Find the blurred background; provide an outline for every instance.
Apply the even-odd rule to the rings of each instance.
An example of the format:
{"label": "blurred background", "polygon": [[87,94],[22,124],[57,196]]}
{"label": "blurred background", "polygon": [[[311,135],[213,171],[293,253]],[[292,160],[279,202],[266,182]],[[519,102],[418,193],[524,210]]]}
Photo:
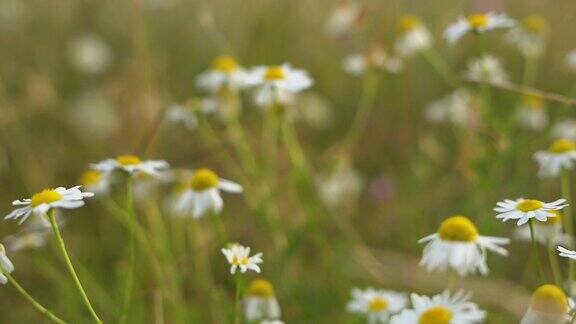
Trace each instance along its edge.
{"label": "blurred background", "polygon": [[[185,121],[170,109],[206,95],[195,87],[195,76],[210,67],[215,56],[230,54],[245,66],[290,63],[309,72],[316,85],[300,96],[294,121],[300,141],[320,186],[335,162],[334,151],[356,114],[363,79],[346,73],[342,65],[344,58],[377,42],[393,52],[400,16],[417,15],[431,31],[435,50],[459,76],[476,53],[473,37],[467,37],[451,48],[441,36],[444,28],[460,16],[480,11],[504,11],[517,20],[536,13],[547,20],[546,49],[538,61],[533,87],[568,96],[573,94],[576,72],[568,67],[565,56],[575,47],[576,3],[567,0],[453,1],[425,1],[229,0],[199,1],[171,0],[79,1],[1,0],[0,7],[0,210],[9,213],[12,202],[48,187],[76,185],[89,163],[128,153],[169,161],[173,168],[211,167],[225,178],[238,181],[251,191],[251,180],[227,169],[217,155],[232,151],[235,144],[222,121],[211,116]],[[303,221],[302,198],[291,176],[287,153],[279,152],[278,181],[274,194],[279,208],[279,224],[288,234],[288,248],[278,252],[267,227],[254,217],[255,211],[241,196],[227,196],[223,217],[229,237],[264,252],[263,276],[274,283],[286,323],[362,323],[344,310],[352,287],[372,286],[431,295],[447,287],[447,276],[428,273],[417,265],[422,251],[417,240],[435,231],[441,219],[456,214],[468,215],[485,235],[510,236],[514,225],[499,223],[491,210],[497,200],[533,195],[547,201],[557,199],[560,190],[557,181],[538,181],[532,153],[547,146],[553,123],[576,116],[574,108],[551,102],[545,104],[550,123],[539,131],[512,126],[494,136],[494,155],[478,160],[474,128],[439,125],[426,119],[425,108],[452,91],[425,59],[414,57],[403,61],[403,69],[396,73],[382,73],[373,110],[349,162],[356,172],[345,183],[338,208],[326,207],[319,222],[310,227]],[[187,242],[186,220],[165,214],[168,186],[158,185],[137,199],[138,219],[147,233],[148,244],[139,246],[137,282],[130,323],[218,323],[218,305],[224,317],[232,311],[234,284],[209,218],[201,220],[199,244],[191,248]],[[105,322],[113,322],[117,315],[126,260],[126,230],[96,198],[85,208],[64,213],[63,233],[87,289]],[[457,285],[474,291],[474,300],[490,312],[487,323],[512,323],[522,316],[537,273],[529,270],[529,244],[513,241],[508,258],[489,256],[490,276],[461,279]],[[45,246],[10,252],[20,283],[49,308],[74,323],[89,322],[51,236]],[[487,50],[500,59],[512,82],[521,84],[526,62],[521,54],[502,40],[502,31],[487,34]],[[43,320],[8,286],[0,288],[0,323],[37,323]],[[240,119],[251,145],[259,147],[262,112],[246,99]],[[334,12],[351,3],[357,8],[346,34],[335,37],[325,26]],[[493,90],[493,108],[502,119],[511,119],[522,96],[515,93]],[[209,266],[210,282],[197,278],[200,255]],[[22,229],[14,222],[3,222],[0,231],[4,238]],[[205,120],[221,140],[206,141]],[[124,200],[121,187],[109,195],[118,202]]]}

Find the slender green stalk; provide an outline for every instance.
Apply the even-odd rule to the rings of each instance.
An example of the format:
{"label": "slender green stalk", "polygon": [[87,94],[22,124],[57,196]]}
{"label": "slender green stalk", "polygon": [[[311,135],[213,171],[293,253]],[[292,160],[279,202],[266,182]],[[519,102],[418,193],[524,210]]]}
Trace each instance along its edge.
{"label": "slender green stalk", "polygon": [[48,213],[48,218],[50,222],[51,226],[64,258],[65,262],[76,287],[81,296],[84,303],[96,323],[103,323],[98,316],[94,310],[86,293],[74,268],[66,248],[64,241],[62,237],[55,218],[55,210],[51,209]]}
{"label": "slender green stalk", "polygon": [[[226,121],[226,129],[228,133],[229,141],[236,150],[245,171],[252,177],[256,176],[257,170],[257,164],[255,155],[249,142],[243,127],[239,119],[238,113],[233,113]],[[230,98],[225,98],[230,110],[236,111],[241,110],[241,101],[237,93],[232,93]]]}
{"label": "slender green stalk", "polygon": [[529,225],[530,233],[531,237],[532,249],[532,253],[538,269],[539,277],[541,283],[544,283],[544,274],[541,262],[540,261],[537,248],[537,243],[535,238],[533,222],[530,218]]}
{"label": "slender green stalk", "polygon": [[221,215],[213,214],[208,216],[213,220],[213,223],[214,227],[217,233],[220,243],[221,247],[229,242],[228,234],[224,223]]}
{"label": "slender green stalk", "polygon": [[432,48],[425,50],[419,52],[425,60],[429,63],[442,79],[451,87],[455,89],[460,88],[460,81],[454,74],[454,73],[449,66],[437,52]]}
{"label": "slender green stalk", "polygon": [[16,289],[26,300],[32,304],[32,306],[54,323],[63,324],[67,323],[55,315],[49,310],[43,306],[37,301],[8,273],[6,271],[4,274],[8,279],[9,281]]}
{"label": "slender green stalk", "polygon": [[554,281],[556,285],[561,287],[562,285],[562,275],[559,264],[558,259],[556,252],[556,246],[553,244],[548,244],[548,254],[549,262],[551,267],[554,280]]}
{"label": "slender green stalk", "polygon": [[[574,229],[572,209],[573,208],[572,203],[571,189],[570,178],[570,171],[565,169],[561,170],[561,189],[562,197],[568,202],[568,207],[564,209],[564,218],[563,216],[564,224],[564,230],[571,238],[574,237]],[[568,269],[568,283],[572,284],[576,278],[576,264],[573,262],[569,262]]]}
{"label": "slender green stalk", "polygon": [[236,286],[235,303],[235,307],[234,324],[241,324],[242,322],[242,311],[241,307],[242,287],[242,276],[240,273],[236,273],[235,278],[236,276]]}
{"label": "slender green stalk", "polygon": [[132,298],[134,282],[135,260],[135,240],[136,218],[133,201],[133,181],[132,177],[129,173],[126,177],[126,209],[128,218],[129,245],[128,249],[129,256],[128,271],[126,276],[121,314],[119,319],[119,323],[125,323],[128,317]]}

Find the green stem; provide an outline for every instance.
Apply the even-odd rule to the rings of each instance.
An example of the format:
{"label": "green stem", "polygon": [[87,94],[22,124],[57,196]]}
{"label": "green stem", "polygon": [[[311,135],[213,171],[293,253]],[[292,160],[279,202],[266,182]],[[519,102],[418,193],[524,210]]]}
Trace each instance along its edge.
{"label": "green stem", "polygon": [[133,201],[133,182],[132,175],[128,174],[126,180],[126,209],[128,218],[129,246],[128,248],[129,258],[128,270],[125,283],[121,314],[119,319],[119,323],[125,323],[128,317],[133,292],[135,263],[135,238],[136,218]]}
{"label": "green stem", "polygon": [[444,81],[451,87],[455,89],[460,88],[460,81],[454,74],[454,73],[449,66],[437,52],[432,48],[419,52],[422,56],[433,68]]}
{"label": "green stem", "polygon": [[[573,206],[572,205],[571,186],[570,181],[570,171],[565,169],[561,170],[561,189],[562,197],[568,202],[568,207],[564,209],[564,218],[563,216],[564,224],[564,230],[570,238],[574,237],[574,228],[572,210]],[[573,262],[569,262],[568,268],[568,283],[571,284],[573,283],[576,276],[576,264]]]}
{"label": "green stem", "polygon": [[9,281],[16,289],[27,301],[31,303],[34,308],[35,308],[53,322],[61,324],[65,324],[67,323],[55,315],[50,311],[43,306],[32,297],[9,273],[5,272],[4,274],[9,280]]}
{"label": "green stem", "polygon": [[556,245],[552,244],[548,244],[548,256],[553,275],[554,281],[556,285],[561,287],[562,285],[562,275],[559,264],[558,259],[556,252]]}
{"label": "green stem", "polygon": [[64,241],[62,237],[55,218],[55,210],[51,209],[48,213],[47,217],[48,216],[52,229],[57,240],[62,253],[64,257],[65,262],[76,287],[81,296],[84,303],[96,323],[103,323],[98,316],[94,310],[86,293],[74,268],[66,248]]}
{"label": "green stem", "polygon": [[534,257],[538,270],[540,282],[544,284],[544,274],[541,262],[538,253],[537,247],[537,243],[535,238],[533,222],[530,218],[529,225],[530,233],[531,237],[532,249],[532,253]]}
{"label": "green stem", "polygon": [[235,278],[236,276],[236,286],[235,305],[235,309],[234,324],[241,324],[242,322],[242,311],[241,306],[242,284],[242,276],[240,273],[236,273]]}

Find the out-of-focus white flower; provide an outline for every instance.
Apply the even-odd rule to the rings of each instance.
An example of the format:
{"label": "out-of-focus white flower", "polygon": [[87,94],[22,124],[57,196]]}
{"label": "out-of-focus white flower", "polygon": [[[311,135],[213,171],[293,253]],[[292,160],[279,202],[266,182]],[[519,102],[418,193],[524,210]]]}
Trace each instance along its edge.
{"label": "out-of-focus white flower", "polygon": [[219,213],[223,207],[223,200],[220,195],[220,191],[235,193],[241,193],[243,190],[242,186],[234,182],[220,178],[214,171],[205,168],[194,171],[184,184],[183,189],[181,187],[171,203],[173,212],[178,215],[190,215],[195,218],[203,217],[208,212]]}
{"label": "out-of-focus white flower", "polygon": [[69,52],[71,64],[80,71],[87,74],[99,74],[106,71],[110,66],[112,59],[112,53],[109,46],[102,39],[95,35],[83,35],[78,37],[71,41]]}
{"label": "out-of-focus white flower", "polygon": [[312,79],[305,70],[292,68],[290,65],[285,63],[279,66],[261,66],[253,68],[250,72],[247,83],[252,86],[257,86],[255,100],[256,104],[266,108],[284,101],[289,100],[287,97],[291,96],[311,87],[314,84]]}
{"label": "out-of-focus white flower", "polygon": [[119,118],[113,102],[108,97],[97,91],[89,91],[81,94],[78,98],[73,101],[69,111],[69,123],[71,127],[75,129],[77,134],[88,140],[103,139],[109,136],[119,128],[120,124]]}
{"label": "out-of-focus white flower", "polygon": [[531,130],[540,131],[544,129],[548,124],[548,114],[546,110],[546,101],[539,97],[530,95],[526,95],[523,99],[523,103],[520,108],[517,114],[517,118],[519,125]]}
{"label": "out-of-focus white flower", "polygon": [[316,181],[319,187],[320,195],[324,203],[328,206],[334,208],[340,207],[348,201],[349,199],[354,198],[362,191],[364,181],[362,179],[358,171],[347,165],[343,165],[335,170],[330,174],[320,178]]}
{"label": "out-of-focus white flower", "polygon": [[454,45],[459,39],[469,32],[480,33],[499,28],[508,28],[514,26],[515,24],[514,20],[510,19],[506,14],[490,12],[488,13],[481,13],[470,15],[466,17],[459,17],[455,23],[447,27],[443,35],[450,45]]}
{"label": "out-of-focus white flower", "polygon": [[551,130],[551,136],[554,138],[566,138],[571,140],[576,141],[576,119],[568,119],[555,123]]}
{"label": "out-of-focus white flower", "polygon": [[566,61],[568,66],[571,70],[576,71],[576,50],[573,50],[569,52],[566,57]]}
{"label": "out-of-focus white flower", "polygon": [[281,320],[264,320],[259,323],[261,324],[284,324],[286,323]]}
{"label": "out-of-focus white flower", "polygon": [[536,289],[533,294],[528,308],[520,323],[521,324],[567,324],[570,319],[569,313],[574,303],[569,299],[561,288],[555,285],[549,284],[545,284]]}
{"label": "out-of-focus white flower", "polygon": [[349,55],[344,59],[343,66],[345,71],[353,75],[358,76],[362,75],[371,69],[383,70],[392,73],[396,73],[401,70],[403,65],[401,60],[388,54],[381,45],[374,44],[364,53],[358,53]]}
{"label": "out-of-focus white flower", "polygon": [[407,57],[411,56],[421,51],[427,50],[432,44],[432,36],[426,27],[418,17],[411,15],[407,15],[400,18],[398,25],[398,38],[395,47],[396,51],[400,56]]}
{"label": "out-of-focus white flower", "polygon": [[469,301],[471,295],[460,290],[451,296],[449,291],[445,290],[442,294],[436,295],[432,297],[414,294],[410,296],[413,308],[404,310],[399,314],[392,317],[391,324],[470,324],[479,323],[483,322],[486,316],[486,312],[482,310],[474,303]]}
{"label": "out-of-focus white flower", "polygon": [[567,170],[572,169],[573,165],[576,160],[576,143],[569,139],[556,139],[550,146],[548,150],[544,151],[539,151],[534,154],[534,158],[538,163],[540,168],[539,171],[539,176],[543,178],[559,176],[562,170]]}
{"label": "out-of-focus white flower", "polygon": [[238,268],[242,274],[250,270],[260,273],[261,270],[258,264],[260,264],[263,262],[262,257],[262,253],[258,253],[250,257],[250,247],[246,247],[236,243],[228,244],[228,247],[221,250],[224,255],[231,266],[230,270],[231,274],[235,274]]}
{"label": "out-of-focus white flower", "polygon": [[120,170],[130,174],[145,173],[152,175],[159,175],[159,171],[166,170],[170,165],[165,161],[161,160],[150,160],[142,161],[138,156],[132,155],[121,155],[114,159],[108,159],[91,165],[91,169],[97,170],[103,173],[108,174],[116,170]]}
{"label": "out-of-focus white flower", "polygon": [[177,104],[173,104],[167,109],[166,114],[166,120],[170,123],[177,124],[181,124],[185,126],[189,130],[194,130],[198,125],[198,119],[195,113],[191,108],[184,105]]}
{"label": "out-of-focus white flower", "polygon": [[243,301],[245,318],[250,322],[264,320],[274,320],[281,317],[281,312],[279,304],[277,300],[274,288],[271,283],[263,279],[256,279],[250,283],[246,291],[245,296]]}
{"label": "out-of-focus white flower", "polygon": [[[570,240],[570,238],[562,232],[562,220],[563,216],[560,211],[552,211],[557,216],[549,218],[544,222],[538,222],[534,223],[534,239],[541,244],[547,246],[553,243],[564,243]],[[526,225],[521,227],[517,227],[514,231],[514,236],[523,241],[531,241],[532,237],[529,229]]]}
{"label": "out-of-focus white flower", "polygon": [[554,211],[563,209],[564,207],[568,206],[565,199],[559,199],[550,203],[546,203],[538,200],[521,198],[514,200],[507,199],[497,203],[497,206],[493,209],[498,213],[496,217],[498,219],[502,219],[504,222],[510,219],[518,219],[517,225],[520,226],[534,218],[542,222],[547,221],[547,218],[556,217],[556,213]]}
{"label": "out-of-focus white flower", "polygon": [[467,217],[457,215],[450,217],[443,221],[439,227],[438,232],[420,239],[418,243],[427,243],[420,264],[426,267],[428,271],[440,271],[455,270],[460,276],[464,276],[477,272],[484,275],[488,273],[488,268],[486,262],[486,249],[505,256],[509,253],[499,245],[508,244],[510,240],[507,238],[480,236],[476,227]]}
{"label": "out-of-focus white flower", "polygon": [[427,120],[433,123],[451,123],[458,126],[464,126],[468,127],[477,125],[479,121],[478,110],[473,96],[467,89],[458,89],[453,92],[427,106],[425,110],[425,116]]}
{"label": "out-of-focus white flower", "polygon": [[105,194],[109,192],[111,182],[109,177],[106,176],[101,172],[97,170],[87,170],[81,175],[80,180],[80,184],[87,190],[96,194]]}
{"label": "out-of-focus white flower", "polygon": [[45,245],[48,238],[49,232],[45,230],[42,231],[38,230],[34,231],[30,230],[26,230],[19,233],[8,236],[4,239],[4,243],[9,251],[18,251],[26,249],[34,249],[39,248]]}
{"label": "out-of-focus white flower", "polygon": [[30,198],[21,200],[17,200],[12,203],[15,206],[24,206],[14,210],[5,217],[5,219],[20,219],[19,224],[23,223],[29,216],[33,214],[39,217],[43,217],[50,210],[55,208],[70,209],[78,208],[84,206],[84,198],[94,196],[94,194],[90,192],[82,192],[79,185],[71,188],[67,189],[63,187],[59,187],[55,189],[47,189],[35,194]]}
{"label": "out-of-focus white flower", "polygon": [[367,322],[373,324],[384,323],[388,323],[392,315],[398,313],[406,307],[407,303],[407,298],[406,294],[392,291],[380,290],[369,288],[363,290],[355,288],[351,291],[352,296],[352,300],[348,303],[347,308],[349,312],[360,314],[367,316]]}
{"label": "out-of-focus white flower", "polygon": [[314,92],[305,92],[298,96],[293,106],[298,107],[298,109],[291,109],[290,112],[294,115],[292,115],[295,120],[302,121],[311,126],[317,128],[324,128],[330,125],[333,117],[332,112],[332,105],[326,98]]}
{"label": "out-of-focus white flower", "polygon": [[500,84],[508,82],[508,76],[506,72],[503,68],[501,62],[495,57],[491,55],[485,55],[482,57],[473,59],[468,62],[467,69],[465,77],[472,80]]}
{"label": "out-of-focus white flower", "polygon": [[200,74],[197,79],[197,86],[202,89],[211,93],[216,94],[222,91],[237,91],[247,86],[246,79],[248,75],[245,69],[231,56],[218,56],[213,62],[211,69]]}
{"label": "out-of-focus white flower", "polygon": [[5,248],[1,243],[0,246],[0,269],[1,267],[0,276],[0,284],[5,284],[8,282],[8,278],[6,277],[4,273],[12,273],[14,270],[14,266],[10,259],[7,257]]}
{"label": "out-of-focus white flower", "polygon": [[521,23],[517,25],[506,33],[504,37],[505,42],[512,45],[517,48],[519,52],[528,57],[533,57],[540,56],[544,51],[546,44],[546,39],[549,28],[548,22],[540,16],[536,15],[532,15],[523,19]]}
{"label": "out-of-focus white flower", "polygon": [[364,10],[357,1],[342,1],[335,6],[328,14],[325,24],[325,31],[328,36],[338,38],[346,35],[360,23]]}

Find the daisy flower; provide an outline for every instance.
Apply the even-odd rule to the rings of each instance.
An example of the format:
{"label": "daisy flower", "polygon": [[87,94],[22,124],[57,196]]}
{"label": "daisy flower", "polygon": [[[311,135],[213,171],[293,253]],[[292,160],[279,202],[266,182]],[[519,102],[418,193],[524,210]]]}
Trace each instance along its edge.
{"label": "daisy flower", "polygon": [[554,124],[551,130],[551,136],[554,138],[566,138],[576,142],[576,119],[567,119]]}
{"label": "daisy flower", "polygon": [[[548,218],[545,222],[536,222],[534,225],[534,239],[539,243],[546,246],[552,243],[564,242],[570,239],[562,231],[562,222],[563,216],[560,211],[555,210],[551,212],[557,216]],[[531,241],[532,239],[529,227],[523,226],[515,228],[514,233],[515,237],[523,241]]]}
{"label": "daisy flower", "polygon": [[517,118],[519,125],[525,128],[530,129],[536,131],[540,131],[544,129],[548,124],[548,114],[546,110],[546,101],[539,97],[530,95],[525,95],[523,98],[523,102],[517,114]]}
{"label": "daisy flower", "polygon": [[108,174],[116,170],[120,170],[129,174],[146,173],[151,175],[158,176],[161,170],[168,169],[169,165],[166,161],[160,160],[150,160],[142,161],[138,156],[132,155],[121,155],[114,159],[107,159],[98,163],[90,165],[92,169]]}
{"label": "daisy flower", "polygon": [[509,199],[496,203],[498,205],[493,209],[499,214],[495,217],[504,221],[504,222],[510,219],[518,219],[517,225],[520,226],[528,222],[533,218],[543,222],[547,221],[547,218],[556,217],[554,211],[563,209],[564,207],[568,206],[565,199],[559,199],[550,203],[546,203],[538,200],[520,198],[514,201]]}
{"label": "daisy flower", "polygon": [[544,323],[557,324],[562,324],[567,323],[570,319],[569,313],[571,308],[573,308],[573,302],[569,299],[561,288],[555,285],[550,284],[546,284],[537,288],[532,295],[529,307],[520,322],[520,324],[540,324]]}
{"label": "daisy flower", "polygon": [[197,79],[197,87],[213,94],[217,94],[223,91],[238,91],[246,86],[247,71],[242,67],[238,63],[233,57],[224,55],[214,59],[211,69],[200,74]]}
{"label": "daisy flower", "polygon": [[481,13],[470,15],[466,17],[461,17],[453,24],[449,26],[444,32],[444,36],[450,45],[454,45],[458,40],[466,34],[471,32],[478,33],[483,33],[487,31],[499,28],[508,28],[514,26],[515,24],[514,20],[510,19],[506,14],[490,12],[488,13]]}
{"label": "daisy flower", "polygon": [[509,253],[500,245],[508,244],[510,240],[507,238],[480,236],[476,227],[467,217],[458,215],[447,218],[441,223],[438,232],[420,239],[418,243],[427,243],[424,249],[422,258],[420,264],[426,267],[428,271],[445,271],[451,269],[455,271],[461,276],[465,276],[477,272],[483,275],[488,274],[488,268],[486,262],[486,249],[505,256]]}
{"label": "daisy flower", "polygon": [[520,53],[527,57],[536,57],[541,55],[544,50],[549,29],[548,21],[542,17],[537,15],[531,15],[523,19],[520,24],[517,25],[506,33],[504,37],[505,42],[517,48]]}
{"label": "daisy flower", "polygon": [[262,253],[258,253],[250,257],[250,247],[246,247],[236,243],[227,245],[229,246],[221,250],[224,255],[231,266],[230,273],[234,275],[239,267],[241,273],[244,273],[250,270],[260,273],[261,270],[258,264],[263,263]]}
{"label": "daisy flower", "polygon": [[369,288],[363,290],[355,288],[351,292],[352,296],[352,300],[348,303],[347,308],[349,312],[366,315],[369,324],[388,323],[391,315],[399,312],[407,306],[407,298],[405,294],[396,292]]}
{"label": "daisy flower", "polygon": [[313,81],[305,70],[291,68],[293,67],[287,63],[277,66],[261,66],[253,68],[248,79],[248,84],[257,87],[255,99],[257,105],[264,107],[268,107],[278,102],[279,96],[287,96],[296,94],[312,86]]}
{"label": "daisy flower", "polygon": [[491,55],[485,55],[479,58],[475,58],[469,61],[467,65],[467,70],[464,75],[464,77],[471,80],[478,81],[500,84],[507,83],[509,80],[507,73],[502,66],[501,62],[495,57]]}
{"label": "daisy flower", "polygon": [[441,294],[431,297],[414,294],[410,296],[413,308],[404,310],[399,314],[392,317],[391,324],[471,324],[483,322],[486,316],[486,312],[482,310],[474,303],[469,301],[471,295],[460,291],[451,296],[449,291],[446,290]]}
{"label": "daisy flower", "polygon": [[245,317],[250,322],[262,320],[272,320],[280,318],[281,312],[279,304],[276,298],[275,290],[271,283],[263,279],[256,279],[250,283],[245,293],[244,302],[243,301]]}
{"label": "daisy flower", "polygon": [[469,127],[477,125],[479,121],[478,106],[472,94],[467,89],[458,89],[453,92],[433,102],[426,107],[425,112],[425,117],[429,122],[437,124],[445,124],[450,123],[458,126]]}
{"label": "daisy flower", "polygon": [[199,218],[209,212],[219,213],[223,207],[223,201],[220,195],[220,191],[235,193],[241,193],[243,190],[242,186],[234,182],[220,178],[215,172],[209,169],[203,168],[194,171],[176,195],[173,202],[173,210],[176,214],[183,215],[190,215],[195,218]]}
{"label": "daisy flower", "polygon": [[80,190],[81,186],[77,186],[67,189],[63,187],[59,187],[55,189],[47,189],[35,194],[30,198],[21,200],[17,200],[12,203],[15,206],[24,206],[14,210],[5,217],[5,219],[20,219],[19,224],[22,224],[29,216],[33,214],[38,216],[42,216],[47,214],[49,210],[57,208],[68,209],[73,209],[85,206],[84,198],[94,196],[94,194],[90,192],[83,192]]}
{"label": "daisy flower", "polygon": [[400,18],[398,25],[398,38],[395,47],[397,53],[403,57],[408,57],[430,48],[432,44],[432,36],[426,27],[418,17],[411,15],[407,15]]}
{"label": "daisy flower", "polygon": [[556,139],[546,151],[539,151],[534,154],[534,158],[538,163],[540,167],[539,172],[539,176],[544,178],[547,177],[555,177],[559,175],[562,170],[567,170],[572,169],[574,161],[576,160],[576,143],[569,139]]}
{"label": "daisy flower", "polygon": [[12,273],[14,270],[14,266],[10,259],[7,257],[5,248],[1,243],[0,245],[0,269],[1,267],[0,276],[0,282],[1,284],[5,284],[8,282],[8,278],[3,274],[5,273]]}
{"label": "daisy flower", "polygon": [[396,73],[400,71],[402,67],[402,61],[388,54],[380,44],[372,44],[365,53],[358,53],[347,56],[344,60],[343,65],[344,70],[354,76],[360,76],[367,72],[368,70],[373,69],[386,71],[392,73]]}
{"label": "daisy flower", "polygon": [[80,178],[80,182],[81,186],[87,190],[96,194],[104,194],[108,192],[110,188],[110,178],[105,176],[101,171],[95,170],[87,170],[82,174]]}
{"label": "daisy flower", "polygon": [[325,31],[327,35],[335,38],[339,38],[344,36],[354,29],[354,27],[358,26],[361,19],[365,11],[364,10],[357,1],[343,1],[338,3],[335,8],[331,10],[326,19],[325,26]]}

